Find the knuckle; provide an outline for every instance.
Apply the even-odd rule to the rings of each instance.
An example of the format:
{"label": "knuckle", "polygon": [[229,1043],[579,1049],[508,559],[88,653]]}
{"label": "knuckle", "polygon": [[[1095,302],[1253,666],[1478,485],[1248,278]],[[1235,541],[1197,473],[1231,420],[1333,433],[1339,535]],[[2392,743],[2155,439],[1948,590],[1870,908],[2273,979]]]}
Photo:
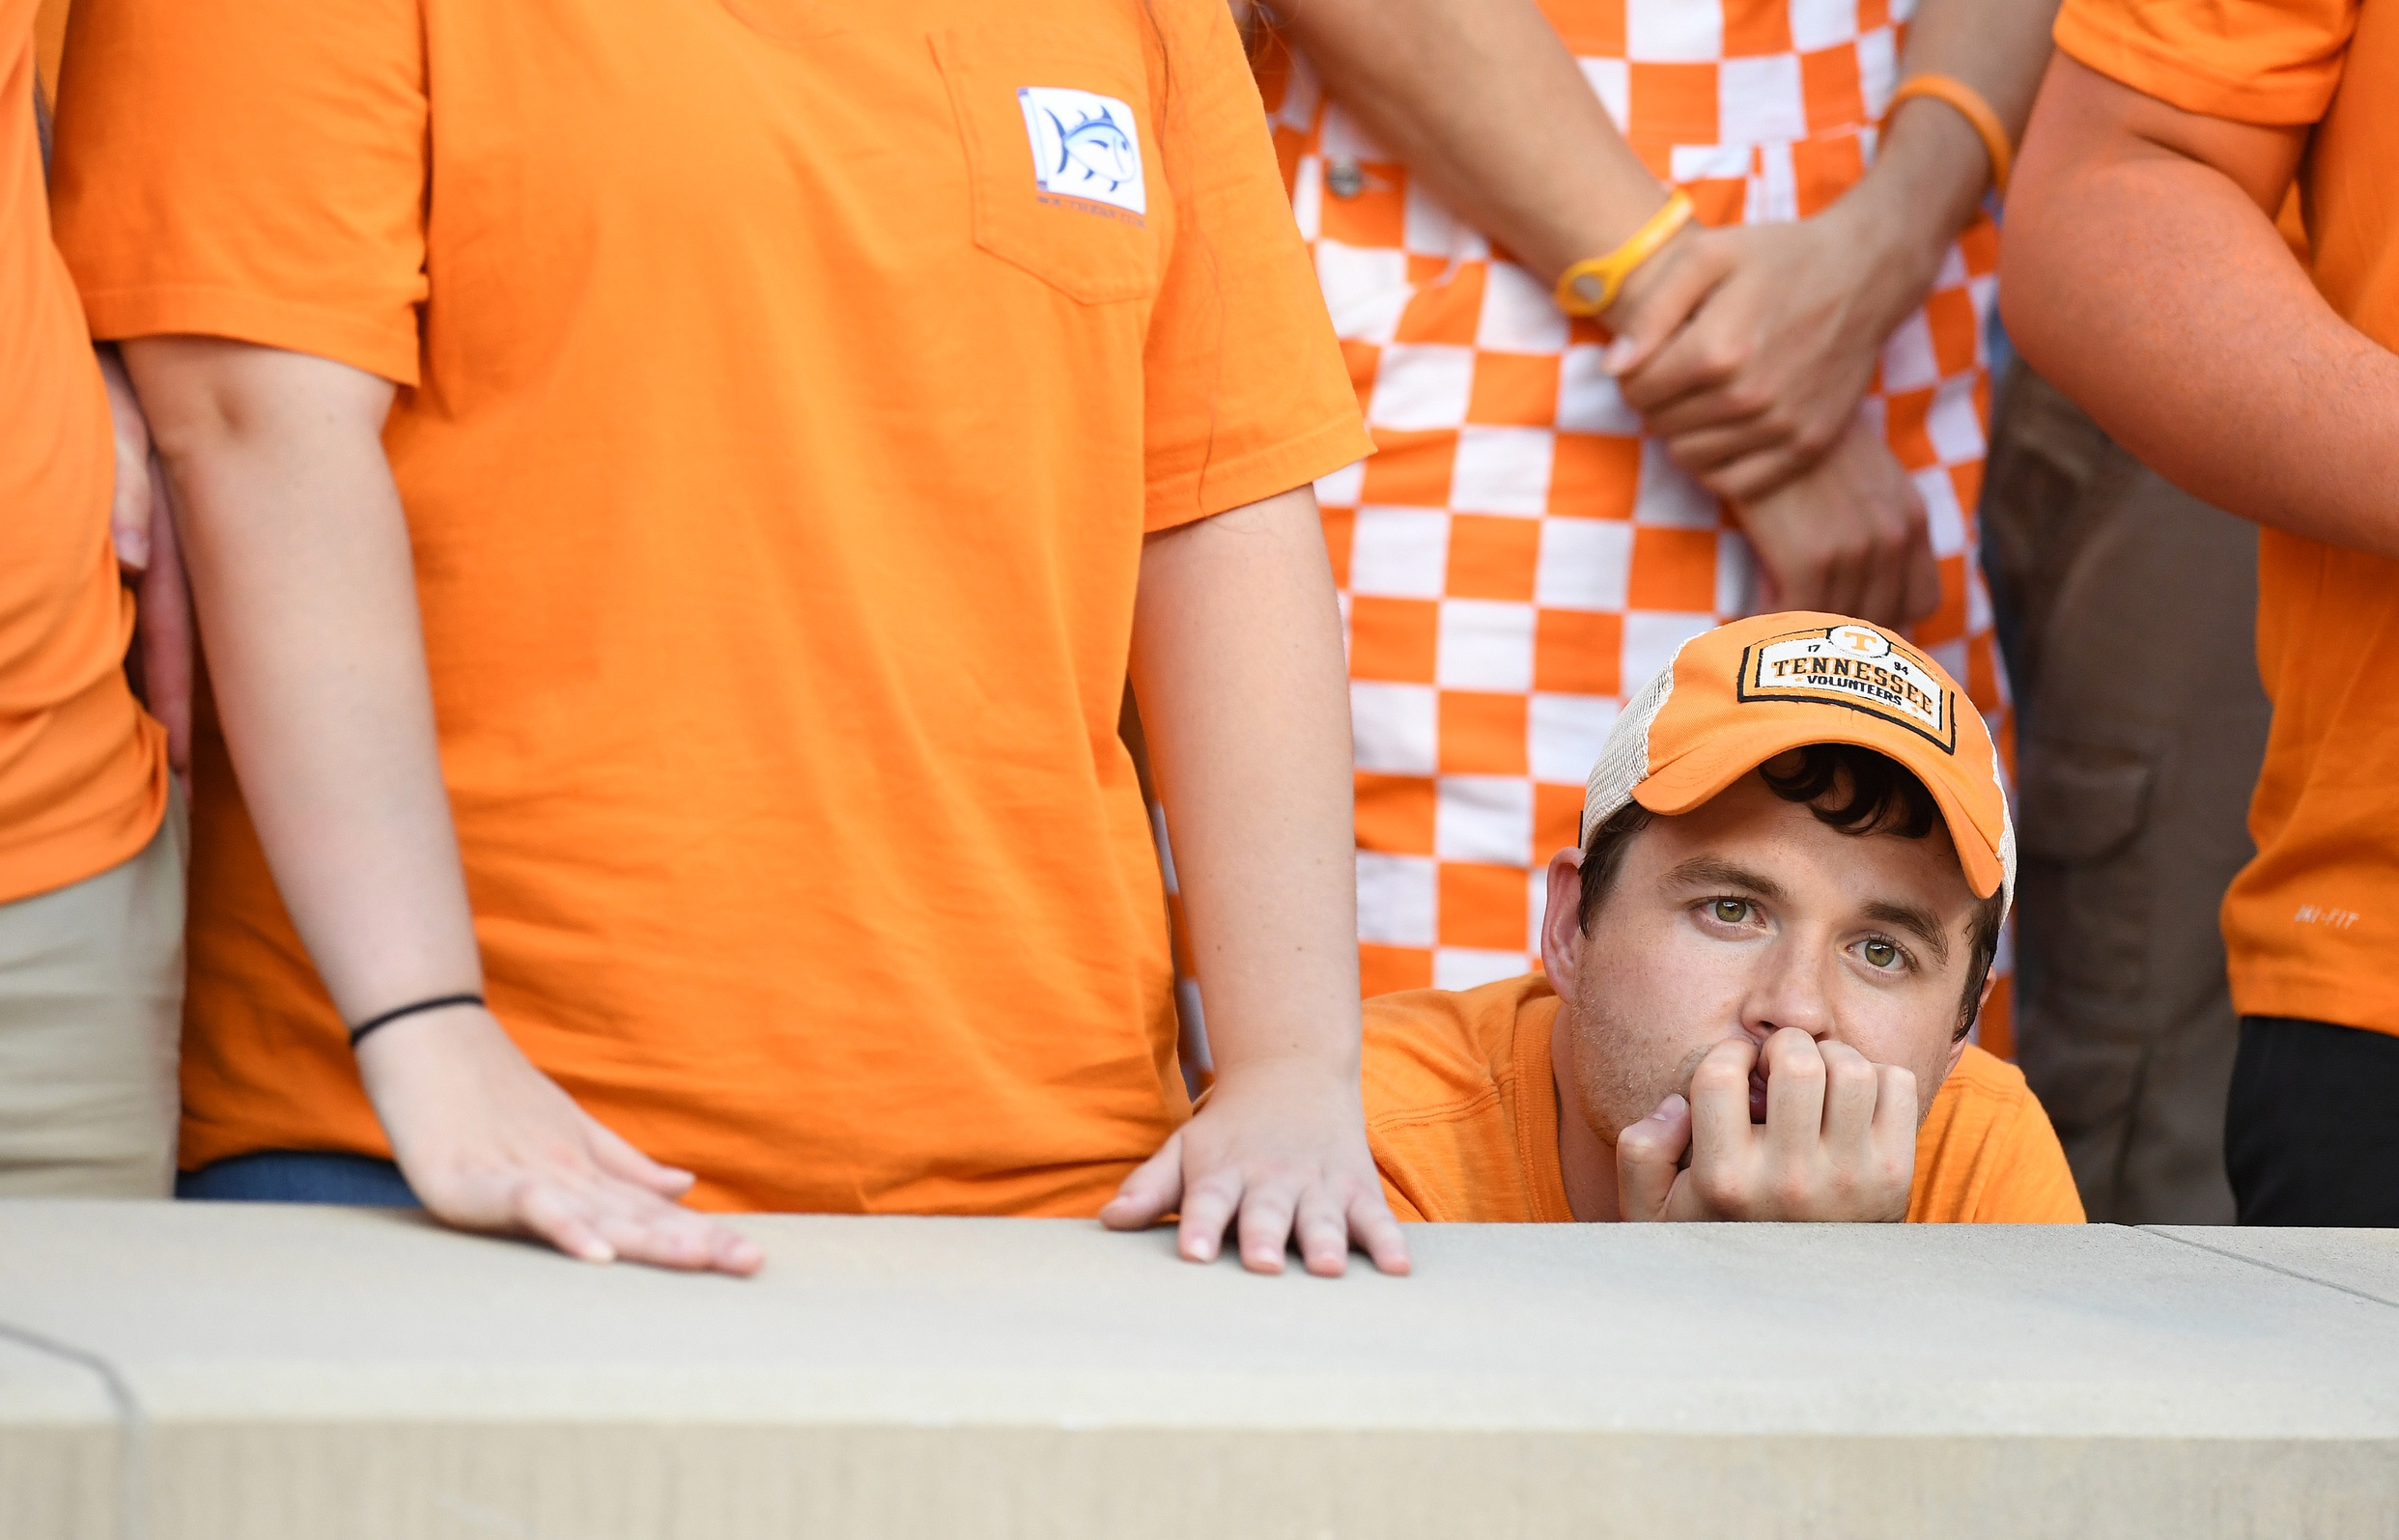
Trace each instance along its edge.
{"label": "knuckle", "polygon": [[1689,1175],[1694,1190],[1712,1209],[1725,1213],[1744,1208],[1748,1195],[1745,1185],[1736,1174],[1722,1167],[1704,1167],[1695,1165]]}
{"label": "knuckle", "polygon": [[1692,1081],[1695,1089],[1719,1091],[1746,1083],[1747,1072],[1739,1063],[1726,1056],[1711,1053],[1693,1072]]}
{"label": "knuckle", "polygon": [[1727,383],[1736,378],[1746,361],[1745,349],[1723,338],[1710,338],[1703,341],[1697,350],[1694,362],[1696,375],[1705,382],[1715,385]]}

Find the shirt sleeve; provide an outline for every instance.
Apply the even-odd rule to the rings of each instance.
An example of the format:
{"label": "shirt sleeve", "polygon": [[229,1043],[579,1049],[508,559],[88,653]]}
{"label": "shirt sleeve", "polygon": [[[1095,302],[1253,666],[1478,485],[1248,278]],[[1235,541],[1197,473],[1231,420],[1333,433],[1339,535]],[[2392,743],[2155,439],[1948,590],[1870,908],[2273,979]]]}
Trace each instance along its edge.
{"label": "shirt sleeve", "polygon": [[417,0],[75,0],[61,103],[53,198],[58,241],[79,285],[95,336],[111,339],[180,333],[217,336],[330,358],[411,386],[418,380],[418,307],[427,295],[424,234],[429,124]]}
{"label": "shirt sleeve", "polygon": [[1147,528],[1156,530],[1229,510],[1312,481],[1371,452],[1347,372],[1284,194],[1264,112],[1228,13],[1222,0],[1171,0],[1155,7],[1167,43],[1160,136],[1166,181],[1174,192],[1177,228],[1150,324],[1144,361]]}
{"label": "shirt sleeve", "polygon": [[2058,48],[2092,70],[2185,111],[2264,126],[2309,125],[2323,118],[2340,78],[2349,42],[2357,25],[2358,0],[2064,0],[2053,30]]}
{"label": "shirt sleeve", "polygon": [[2011,1108],[1996,1119],[1990,1134],[1990,1166],[1970,1218],[1981,1223],[2082,1223],[2087,1219],[2071,1168],[2056,1134],[2038,1099],[2027,1089],[2022,1089]]}

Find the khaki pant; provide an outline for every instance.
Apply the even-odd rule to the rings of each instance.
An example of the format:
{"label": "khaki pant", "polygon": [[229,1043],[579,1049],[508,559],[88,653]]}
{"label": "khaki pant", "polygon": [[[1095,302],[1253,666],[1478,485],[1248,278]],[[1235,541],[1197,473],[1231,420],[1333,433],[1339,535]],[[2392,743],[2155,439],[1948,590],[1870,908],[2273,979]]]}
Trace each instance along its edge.
{"label": "khaki pant", "polygon": [[0,906],[0,1196],[161,1197],[170,1196],[175,1168],[180,1105],[178,1070],[184,961],[186,810],[177,794],[157,834],[139,854],[80,883]]}
{"label": "khaki pant", "polygon": [[2234,1206],[2223,1164],[2224,1115],[2239,1029],[2229,996],[2217,910],[2227,885],[2251,854],[2245,812],[2264,750],[2270,712],[2255,665],[2256,528],[2182,493],[2133,461],[2060,393],[2019,363],[2000,393],[1983,513],[1999,601],[2020,623],[2012,663],[2019,708],[2018,1061],[2058,1129],[2093,1221],[2230,1223]]}

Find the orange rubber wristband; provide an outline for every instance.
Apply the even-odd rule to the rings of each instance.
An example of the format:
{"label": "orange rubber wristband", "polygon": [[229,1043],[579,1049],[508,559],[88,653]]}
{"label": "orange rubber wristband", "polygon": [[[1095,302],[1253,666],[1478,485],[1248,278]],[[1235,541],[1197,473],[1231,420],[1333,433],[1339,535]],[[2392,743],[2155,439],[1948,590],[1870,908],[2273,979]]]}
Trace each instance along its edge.
{"label": "orange rubber wristband", "polygon": [[1582,260],[1567,267],[1556,283],[1555,301],[1568,316],[1596,317],[1610,308],[1630,274],[1668,241],[1695,213],[1689,196],[1677,188],[1662,207],[1618,247],[1603,256]]}
{"label": "orange rubber wristband", "polygon": [[1912,98],[1927,98],[1944,102],[1964,117],[1983,143],[1990,162],[1993,188],[2004,196],[2012,166],[2013,148],[2003,124],[1982,95],[1969,85],[1951,76],[1934,73],[1914,75],[1901,84],[1892,95],[1881,121],[1884,126],[1901,103]]}

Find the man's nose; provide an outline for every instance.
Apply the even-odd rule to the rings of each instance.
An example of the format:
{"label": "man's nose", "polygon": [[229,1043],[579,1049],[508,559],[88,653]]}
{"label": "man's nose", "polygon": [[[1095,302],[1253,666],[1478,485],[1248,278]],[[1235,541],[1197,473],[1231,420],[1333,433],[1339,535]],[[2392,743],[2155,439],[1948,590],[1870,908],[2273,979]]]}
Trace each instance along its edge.
{"label": "man's nose", "polygon": [[1764,952],[1744,1001],[1742,1026],[1761,1042],[1780,1028],[1797,1028],[1820,1040],[1835,1026],[1827,972],[1829,965],[1822,949],[1789,935]]}

